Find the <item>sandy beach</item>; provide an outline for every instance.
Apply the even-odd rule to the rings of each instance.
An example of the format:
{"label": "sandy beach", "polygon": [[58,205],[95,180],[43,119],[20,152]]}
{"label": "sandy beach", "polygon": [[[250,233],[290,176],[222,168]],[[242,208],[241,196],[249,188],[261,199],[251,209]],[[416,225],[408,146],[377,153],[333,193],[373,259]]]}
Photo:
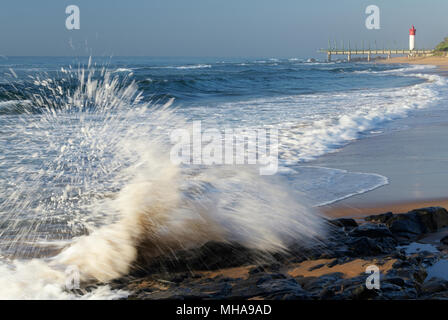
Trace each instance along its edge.
{"label": "sandy beach", "polygon": [[[372,191],[343,200],[320,208],[325,215],[332,217],[346,217],[361,218],[368,215],[386,213],[384,212],[404,213],[413,209],[434,206],[448,207],[448,198],[446,194],[448,175],[446,168],[448,164],[448,152],[442,147],[446,142],[446,137],[448,133],[448,113],[442,110],[431,113],[429,109],[426,114],[429,120],[419,123],[418,118],[408,123],[406,119],[404,124],[413,128],[394,132],[356,141],[348,145],[339,152],[327,155],[314,162],[314,165],[337,168],[352,171],[377,173],[388,177],[389,184]],[[416,58],[400,57],[395,57],[390,59],[377,61],[377,63],[398,64],[433,65],[438,67],[432,73],[448,76],[448,57],[420,57]]]}
{"label": "sandy beach", "polygon": [[411,58],[405,57],[393,57],[389,59],[377,60],[376,63],[391,64],[404,64],[427,65],[433,65],[437,66],[442,71],[448,70],[448,57],[436,56],[430,56],[428,57],[415,57]]}

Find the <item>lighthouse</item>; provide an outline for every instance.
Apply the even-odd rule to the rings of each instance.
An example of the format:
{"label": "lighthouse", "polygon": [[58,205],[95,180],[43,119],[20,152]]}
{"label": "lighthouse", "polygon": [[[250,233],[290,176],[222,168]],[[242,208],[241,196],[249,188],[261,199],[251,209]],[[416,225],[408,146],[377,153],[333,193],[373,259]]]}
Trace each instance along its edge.
{"label": "lighthouse", "polygon": [[409,29],[409,50],[414,50],[415,46],[415,38],[416,28],[415,30],[414,26],[413,24],[411,29]]}

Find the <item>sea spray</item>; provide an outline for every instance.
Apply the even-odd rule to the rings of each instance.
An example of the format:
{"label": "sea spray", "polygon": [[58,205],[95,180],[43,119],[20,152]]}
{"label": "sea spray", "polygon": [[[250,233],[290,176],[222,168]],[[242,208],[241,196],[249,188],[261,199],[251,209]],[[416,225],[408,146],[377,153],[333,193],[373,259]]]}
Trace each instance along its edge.
{"label": "sea spray", "polygon": [[[139,254],[147,260],[161,255],[174,254],[177,250],[194,248],[211,241],[240,244],[245,247],[272,253],[286,251],[291,244],[312,245],[325,233],[322,219],[304,203],[299,194],[288,189],[280,177],[260,177],[255,168],[243,166],[177,166],[169,161],[169,132],[187,124],[170,106],[172,99],[165,105],[145,103],[134,82],[126,76],[114,75],[105,68],[97,67],[89,61],[87,68],[62,70],[54,77],[37,76],[33,78],[30,91],[24,94],[34,109],[4,128],[6,143],[10,148],[7,152],[17,155],[24,150],[31,151],[32,156],[13,163],[6,156],[1,159],[0,166],[8,168],[8,182],[2,189],[0,208],[4,221],[1,232],[3,253],[10,259],[5,264],[0,280],[15,283],[1,295],[7,297],[33,297],[66,298],[64,276],[66,267],[77,266],[82,282],[93,281],[105,282],[129,273]],[[117,297],[116,292],[99,288],[106,297]],[[28,275],[36,274],[39,282],[33,282]]]}

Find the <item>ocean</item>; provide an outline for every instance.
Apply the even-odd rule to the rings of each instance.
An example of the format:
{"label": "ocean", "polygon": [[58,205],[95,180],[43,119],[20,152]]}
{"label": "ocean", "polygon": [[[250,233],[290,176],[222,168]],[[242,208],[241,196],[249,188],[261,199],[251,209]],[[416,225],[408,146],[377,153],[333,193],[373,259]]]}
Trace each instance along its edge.
{"label": "ocean", "polygon": [[[148,259],[167,252],[200,246],[208,241],[236,242],[251,248],[272,252],[283,251],[293,241],[311,245],[317,240],[324,242],[325,226],[317,207],[378,188],[388,183],[388,178],[373,172],[354,172],[310,165],[312,161],[327,153],[336,152],[352,141],[397,130],[404,130],[402,119],[419,117],[422,111],[437,107],[447,85],[446,80],[430,71],[431,67],[321,61],[313,59],[263,59],[106,57],[80,58],[56,57],[2,57],[0,63],[0,298],[124,298],[128,293],[110,289],[106,283],[82,295],[66,289],[67,267],[73,267],[82,283],[97,281],[104,283],[128,273],[137,256],[142,254]],[[250,165],[197,165],[175,164],[170,160],[171,134],[180,127],[190,131],[192,124],[199,121],[205,129],[278,130],[278,172],[270,176],[263,176]],[[146,252],[139,252],[144,242]]]}

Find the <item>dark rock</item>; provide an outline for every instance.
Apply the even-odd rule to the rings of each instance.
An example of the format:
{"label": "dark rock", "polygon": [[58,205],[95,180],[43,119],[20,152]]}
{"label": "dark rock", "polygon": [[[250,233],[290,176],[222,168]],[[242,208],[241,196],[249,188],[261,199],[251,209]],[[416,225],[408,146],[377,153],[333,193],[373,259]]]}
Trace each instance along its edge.
{"label": "dark rock", "polygon": [[263,297],[267,299],[286,299],[284,298],[293,299],[304,298],[310,295],[305,291],[302,288],[294,279],[278,279],[276,280],[269,280],[257,285],[259,289],[263,289],[263,292],[257,294],[258,297]]}
{"label": "dark rock", "polygon": [[154,273],[165,273],[169,274],[175,272],[187,272],[191,270],[209,270],[234,267],[245,265],[264,260],[268,261],[271,257],[265,253],[255,250],[248,249],[238,244],[231,244],[215,242],[209,242],[198,248],[187,250],[177,250],[175,255],[171,254],[167,254],[156,257],[152,257],[149,261],[145,256],[140,256],[135,264],[137,267],[132,273],[133,276],[143,276]]}
{"label": "dark rock", "polygon": [[347,288],[343,291],[342,298],[345,299],[356,300],[367,299],[371,299],[377,296],[378,296],[379,292],[378,290],[372,289],[369,290],[365,285],[365,283],[361,284],[357,284]]}
{"label": "dark rock", "polygon": [[382,282],[380,286],[380,289],[383,291],[401,291],[403,287],[404,286],[399,285],[389,282]]}
{"label": "dark rock", "polygon": [[407,258],[405,253],[405,249],[401,249],[394,252],[395,253],[391,256],[394,258],[400,260],[406,260],[406,258]]}
{"label": "dark rock", "polygon": [[446,291],[448,288],[448,281],[440,278],[434,277],[429,280],[424,282],[421,287],[422,291],[427,294],[431,293],[438,293],[436,292]]}
{"label": "dark rock", "polygon": [[420,219],[422,224],[426,227],[425,232],[435,232],[444,227],[448,226],[448,211],[441,207],[430,207],[414,210],[409,212],[409,214],[416,214]]}
{"label": "dark rock", "polygon": [[181,274],[177,274],[169,280],[174,283],[179,283],[183,281],[189,277],[191,275],[187,273],[183,273]]}
{"label": "dark rock", "polygon": [[305,298],[310,295],[305,292],[300,284],[293,278],[289,278],[282,274],[263,274],[259,273],[251,276],[246,280],[235,281],[232,286],[231,299],[246,299],[256,297],[267,299],[283,299],[297,297]]}
{"label": "dark rock", "polygon": [[380,244],[384,253],[390,253],[396,250],[396,246],[398,245],[397,241],[395,238],[387,237],[385,238],[376,239]]}
{"label": "dark rock", "polygon": [[393,269],[388,272],[387,271],[387,276],[390,277],[396,277],[401,278],[406,281],[407,280],[409,280],[414,281],[413,274],[413,270],[406,268],[401,268],[399,269]]}
{"label": "dark rock", "polygon": [[448,235],[444,237],[439,241],[443,244],[448,245]]}
{"label": "dark rock", "polygon": [[441,228],[448,226],[448,213],[444,208],[438,207],[430,207],[410,211],[409,213],[395,215],[386,221],[386,223],[389,227],[390,231],[399,237],[403,237],[409,239],[414,239],[423,233],[435,232]]}
{"label": "dark rock", "polygon": [[424,232],[424,230],[418,218],[415,214],[400,214],[396,215],[387,221],[386,223],[389,227],[390,231],[395,235],[401,237],[409,239],[414,239],[418,236]]}
{"label": "dark rock", "polygon": [[411,262],[404,260],[399,260],[393,264],[393,268],[408,268],[412,266]]}
{"label": "dark rock", "polygon": [[410,288],[388,282],[382,282],[380,288],[383,300],[384,299],[415,299],[418,295],[416,290],[412,287]]}
{"label": "dark rock", "polygon": [[309,268],[308,271],[312,271],[323,267],[324,266],[326,265],[324,264],[320,264],[316,265],[312,267]]}
{"label": "dark rock", "polygon": [[249,274],[254,274],[264,272],[266,271],[264,267],[260,266],[256,266],[258,267],[255,267],[249,270]]}
{"label": "dark rock", "polygon": [[330,269],[331,268],[340,263],[339,260],[340,259],[334,259],[334,260],[328,263],[327,265]]}
{"label": "dark rock", "polygon": [[343,258],[349,256],[350,250],[349,246],[343,245],[339,246],[341,247],[335,248],[331,251],[331,254],[322,255],[321,258],[329,259],[334,258]]}
{"label": "dark rock", "polygon": [[264,282],[268,282],[274,280],[282,279],[286,279],[287,278],[284,274],[278,273],[275,273],[271,274],[266,274],[260,275],[260,277],[256,279],[256,284],[259,285],[263,284]]}
{"label": "dark rock", "polygon": [[[448,281],[434,278],[427,280],[427,267],[432,265],[441,258],[442,253],[434,252],[420,252],[410,255],[397,248],[397,240],[413,241],[425,233],[436,231],[448,225],[448,212],[442,208],[424,208],[401,214],[387,213],[366,218],[370,223],[359,225],[352,219],[338,219],[329,221],[333,226],[324,247],[318,249],[308,249],[295,245],[285,254],[269,254],[247,249],[235,244],[208,243],[200,248],[178,252],[173,256],[157,258],[129,275],[114,281],[110,284],[113,289],[123,289],[133,292],[129,299],[266,299],[371,299],[448,299]],[[349,278],[345,275],[337,272],[316,277],[291,277],[287,272],[306,260],[318,259],[327,258],[329,262],[316,265],[309,269],[328,268],[360,258],[382,266],[393,259],[397,259],[392,268],[388,269],[381,273],[380,290],[367,290],[365,283],[367,275],[363,274]],[[212,273],[202,271],[231,268],[244,266],[248,273],[240,277],[230,277],[228,273],[216,276]],[[440,241],[448,245],[448,236]]]}
{"label": "dark rock", "polygon": [[402,287],[406,284],[405,283],[404,279],[397,277],[389,277],[391,278],[387,278],[384,280],[395,285]]}
{"label": "dark rock", "polygon": [[434,300],[447,300],[448,298],[448,291],[443,291],[445,292],[440,292],[435,294],[424,297],[425,299]]}
{"label": "dark rock", "polygon": [[329,224],[330,223],[338,227],[345,228],[354,228],[358,226],[357,222],[353,219],[349,218],[338,218],[340,219],[329,220]]}
{"label": "dark rock", "polygon": [[350,236],[357,237],[361,237],[363,236],[371,238],[380,238],[389,237],[393,238],[394,236],[393,235],[387,226],[383,224],[375,224],[367,223],[369,224],[365,224],[358,226],[359,227],[353,229],[349,234]]}
{"label": "dark rock", "polygon": [[420,267],[413,273],[414,279],[419,283],[423,283],[427,276],[427,272],[425,268],[421,267]]}
{"label": "dark rock", "polygon": [[318,277],[304,277],[298,278],[296,279],[299,284],[303,287],[303,289],[307,291],[317,293],[315,292],[320,292],[325,288],[330,285],[334,284],[343,277],[343,274],[338,272],[337,272],[329,274]]}
{"label": "dark rock", "polygon": [[439,257],[437,253],[426,251],[428,250],[422,250],[424,251],[419,251],[415,253],[408,257],[408,260],[412,263],[416,265],[419,265],[428,266],[432,265],[439,260]]}
{"label": "dark rock", "polygon": [[392,212],[388,212],[386,213],[377,215],[373,215],[365,217],[365,220],[368,221],[372,221],[376,222],[385,223],[394,216]]}
{"label": "dark rock", "polygon": [[385,238],[384,241],[379,241],[366,237],[361,237],[359,238],[354,238],[348,241],[347,243],[350,248],[349,256],[354,257],[358,257],[375,256],[383,253],[387,253],[392,251],[395,247],[395,241],[391,238]]}

